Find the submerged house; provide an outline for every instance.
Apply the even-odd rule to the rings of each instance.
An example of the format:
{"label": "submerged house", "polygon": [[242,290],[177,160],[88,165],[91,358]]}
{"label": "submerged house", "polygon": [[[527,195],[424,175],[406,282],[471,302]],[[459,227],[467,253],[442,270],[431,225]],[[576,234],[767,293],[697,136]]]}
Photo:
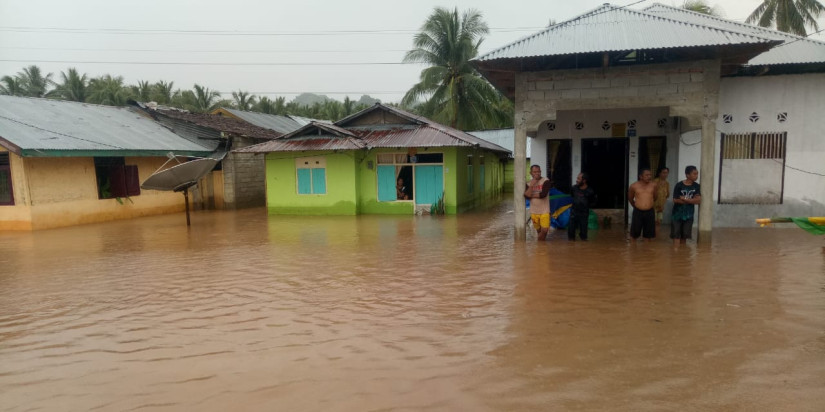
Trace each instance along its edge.
{"label": "submerged house", "polygon": [[[235,209],[265,206],[264,162],[262,157],[247,153],[231,152],[238,149],[280,137],[287,131],[294,130],[301,126],[298,122],[287,119],[280,124],[279,131],[272,128],[263,127],[239,118],[215,114],[193,113],[183,110],[134,102],[144,113],[182,137],[195,141],[207,141],[217,145],[226,155],[214,170],[199,181],[198,185],[192,189],[192,201],[194,209]],[[218,109],[239,112],[231,109]]]}
{"label": "submerged house", "polygon": [[455,214],[480,205],[502,193],[504,178],[504,163],[510,151],[463,132],[389,106],[375,105],[334,123],[312,122],[295,131],[271,141],[241,149],[236,152],[266,154],[266,175],[267,207],[272,214],[409,214],[429,212],[432,206],[441,202],[446,213]]}
{"label": "submerged house", "polygon": [[207,157],[218,148],[218,142],[185,139],[130,108],[105,106],[45,99],[0,96],[0,230],[34,230],[184,211],[185,206],[181,194],[141,189],[140,184],[167,161],[170,152],[180,156]]}
{"label": "submerged house", "polygon": [[[820,216],[825,208],[825,94],[825,43],[815,40],[658,4],[637,11],[608,4],[489,52],[473,62],[482,74],[515,103],[515,168],[524,167],[524,139],[531,138],[533,162],[554,173],[554,180],[572,182],[580,171],[587,171],[600,200],[597,208],[627,210],[627,189],[642,168],[670,167],[669,186],[684,178],[685,165],[699,166],[703,201],[699,209],[698,230],[708,238],[712,227],[754,225],[754,218],[776,216]],[[518,237],[524,235],[524,205],[516,198],[515,224]],[[525,177],[515,174],[515,186],[523,185]]]}

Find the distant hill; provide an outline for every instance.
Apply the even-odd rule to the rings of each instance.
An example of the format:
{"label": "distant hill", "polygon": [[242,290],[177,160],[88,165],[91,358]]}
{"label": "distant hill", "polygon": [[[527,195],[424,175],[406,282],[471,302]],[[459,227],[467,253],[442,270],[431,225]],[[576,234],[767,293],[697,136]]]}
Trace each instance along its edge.
{"label": "distant hill", "polygon": [[302,93],[291,100],[299,105],[306,106],[311,106],[316,103],[320,103],[322,104],[328,100],[332,100],[330,98],[324,95],[320,95],[311,93]]}
{"label": "distant hill", "polygon": [[[296,103],[301,106],[312,106],[316,103],[322,104],[327,101],[331,100],[335,100],[325,95],[321,95],[312,93],[302,93],[294,98],[292,102]],[[368,95],[362,95],[356,102],[357,105],[363,104],[370,106],[380,101],[380,99],[373,98]]]}
{"label": "distant hill", "polygon": [[362,104],[370,106],[374,105],[376,103],[380,103],[381,101],[380,99],[376,99],[371,97],[367,95],[362,95],[360,99],[357,102],[358,105]]}

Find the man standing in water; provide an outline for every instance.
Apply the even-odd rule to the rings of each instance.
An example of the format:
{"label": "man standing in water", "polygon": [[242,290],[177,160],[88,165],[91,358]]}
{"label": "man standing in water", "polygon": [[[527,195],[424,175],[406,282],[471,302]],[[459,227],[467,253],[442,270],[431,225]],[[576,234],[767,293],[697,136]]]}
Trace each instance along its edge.
{"label": "man standing in water", "polygon": [[572,201],[570,222],[568,224],[568,240],[575,240],[576,230],[578,229],[581,240],[586,241],[588,232],[588,221],[590,210],[596,203],[596,195],[593,189],[588,186],[588,174],[583,172],[578,175],[576,181],[576,185],[572,187],[571,193]]}
{"label": "man standing in water", "polygon": [[692,227],[694,216],[694,205],[701,204],[701,198],[700,185],[696,182],[699,174],[697,168],[691,165],[686,167],[685,171],[686,179],[677,183],[674,187],[673,198],[673,203],[671,227],[671,237],[674,243],[674,247],[678,248],[681,244],[685,244],[687,239],[692,239]]}
{"label": "man standing in water", "polygon": [[530,200],[530,211],[533,224],[537,232],[539,241],[545,240],[549,230],[550,224],[550,211],[548,194],[551,187],[551,183],[549,179],[541,176],[541,168],[537,165],[532,165],[530,169],[531,180],[527,183],[524,197]]}
{"label": "man standing in water", "polygon": [[630,233],[631,238],[635,241],[642,235],[646,240],[651,241],[655,236],[655,217],[654,204],[656,196],[656,185],[651,181],[652,177],[652,172],[648,169],[643,169],[639,176],[639,180],[630,186],[628,192],[628,200],[633,209]]}

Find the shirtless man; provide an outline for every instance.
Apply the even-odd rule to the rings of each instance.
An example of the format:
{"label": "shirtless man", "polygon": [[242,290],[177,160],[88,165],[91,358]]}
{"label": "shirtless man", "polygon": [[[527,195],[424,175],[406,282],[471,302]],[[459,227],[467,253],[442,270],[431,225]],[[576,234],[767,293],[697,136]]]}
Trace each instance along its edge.
{"label": "shirtless man", "polygon": [[545,240],[549,231],[550,223],[550,211],[548,194],[551,187],[551,183],[549,179],[541,176],[541,168],[537,165],[532,165],[530,169],[530,174],[532,178],[526,185],[524,197],[530,200],[530,211],[533,224],[537,232],[539,241]]}
{"label": "shirtless man", "polygon": [[642,234],[646,241],[651,241],[655,236],[655,217],[654,204],[657,196],[656,191],[656,185],[652,181],[652,172],[648,169],[643,169],[639,176],[639,180],[630,186],[628,192],[628,200],[633,209],[630,232],[631,237],[635,242]]}

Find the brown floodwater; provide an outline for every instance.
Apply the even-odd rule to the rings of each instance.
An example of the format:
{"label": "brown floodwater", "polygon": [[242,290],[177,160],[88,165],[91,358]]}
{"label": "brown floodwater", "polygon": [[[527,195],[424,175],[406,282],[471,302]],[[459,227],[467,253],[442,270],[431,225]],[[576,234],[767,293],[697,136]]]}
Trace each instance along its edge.
{"label": "brown floodwater", "polygon": [[794,228],[716,229],[711,247],[691,245],[674,251],[668,239],[635,245],[627,243],[621,226],[591,234],[590,242],[567,242],[565,233],[553,232],[547,242],[513,243],[512,209],[506,202],[486,211],[451,217],[364,216],[336,217],[267,216],[265,209],[193,213],[189,230],[181,214],[26,233],[0,233],[0,409],[8,411],[212,411],[245,410],[314,411],[530,411],[542,410],[689,411],[822,411],[825,406],[825,239]]}

